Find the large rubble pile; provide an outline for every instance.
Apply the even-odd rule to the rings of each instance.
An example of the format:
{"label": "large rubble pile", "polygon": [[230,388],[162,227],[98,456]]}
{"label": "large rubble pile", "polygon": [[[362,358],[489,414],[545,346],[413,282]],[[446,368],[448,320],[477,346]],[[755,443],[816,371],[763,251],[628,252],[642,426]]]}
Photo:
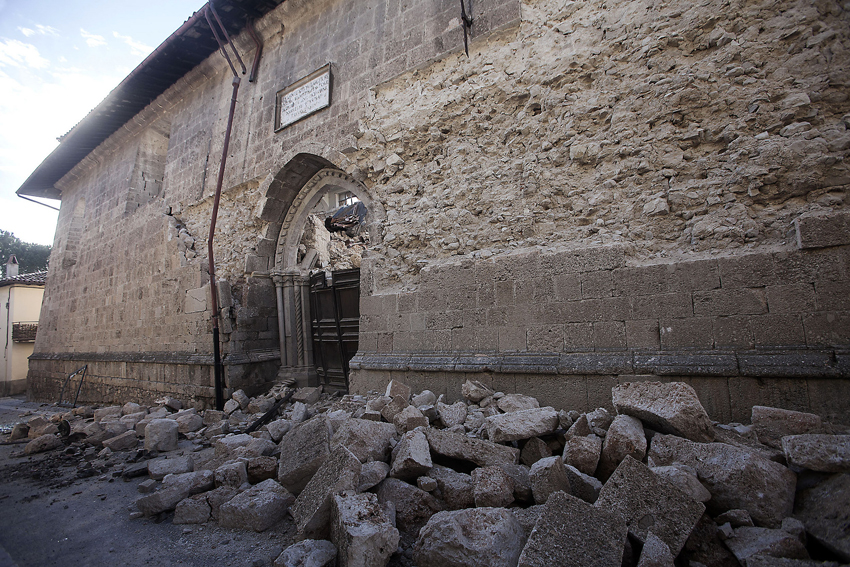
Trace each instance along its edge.
{"label": "large rubble pile", "polygon": [[[603,408],[584,414],[541,406],[533,397],[492,391],[484,384],[468,381],[462,386],[464,400],[448,404],[428,390],[414,395],[406,385],[392,380],[384,395],[332,397],[315,388],[301,388],[289,399],[283,386],[254,399],[237,390],[222,411],[183,409],[178,400],[164,399],[153,408],[131,404],[95,409],[84,407],[47,419],[37,416],[15,427],[11,438],[29,438],[24,454],[64,448],[65,455],[82,455],[78,475],[147,476],[131,514],[139,518],[172,514],[174,524],[218,523],[222,527],[263,531],[291,516],[300,541],[282,551],[274,566],[376,565],[459,566],[743,566],[747,567],[835,565],[850,558],[850,430],[805,413],[767,407],[753,407],[751,425],[712,423],[689,384],[636,381],[613,388],[613,414]],[[262,415],[266,424],[246,434]]]}

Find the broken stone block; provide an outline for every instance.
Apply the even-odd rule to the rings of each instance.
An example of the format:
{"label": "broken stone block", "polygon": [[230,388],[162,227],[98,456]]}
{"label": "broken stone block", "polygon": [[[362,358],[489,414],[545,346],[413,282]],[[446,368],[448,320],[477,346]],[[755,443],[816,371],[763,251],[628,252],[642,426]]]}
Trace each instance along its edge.
{"label": "broken stone block", "polygon": [[417,481],[417,487],[429,493],[435,491],[437,488],[437,484],[436,480],[430,477],[426,476],[421,476],[416,479]]}
{"label": "broken stone block", "polygon": [[214,475],[212,471],[206,470],[177,474],[170,474],[163,478],[162,483],[163,488],[168,488],[174,486],[182,486],[188,489],[190,495],[197,494],[211,490],[214,486]]}
{"label": "broken stone block", "polygon": [[494,394],[493,390],[479,381],[468,380],[462,385],[461,392],[463,397],[473,403],[478,403],[482,400]]}
{"label": "broken stone block", "polygon": [[514,501],[514,490],[512,478],[499,467],[495,466],[478,467],[472,471],[473,491],[475,506],[480,508],[485,507],[506,507]]}
{"label": "broken stone block", "polygon": [[224,403],[223,411],[226,415],[230,415],[237,411],[241,409],[240,404],[235,400],[231,399]]}
{"label": "broken stone block", "polygon": [[809,559],[809,555],[803,543],[795,536],[783,530],[747,526],[735,529],[733,537],[726,539],[724,543],[742,565],[748,565],[748,559],[752,556],[757,555],[784,558],[799,559]]}
{"label": "broken stone block", "polygon": [[162,405],[169,410],[173,412],[179,411],[183,407],[181,402],[175,398],[169,397],[165,397],[165,398],[157,400],[157,403]]}
{"label": "broken stone block", "polygon": [[260,437],[252,437],[252,441],[241,447],[238,447],[232,451],[231,458],[245,458],[247,459],[260,456],[269,456],[279,447],[273,442],[271,440]]}
{"label": "broken stone block", "polygon": [[380,396],[373,399],[368,400],[366,404],[366,409],[370,411],[374,411],[381,412],[386,405],[392,401],[392,398],[388,396]]}
{"label": "broken stone block", "polygon": [[641,552],[639,561],[637,567],[674,567],[674,557],[666,543],[653,533],[649,532]]}
{"label": "broken stone block", "polygon": [[217,520],[220,507],[239,493],[237,489],[227,486],[222,486],[205,493],[206,499],[210,506],[212,519]]}
{"label": "broken stone block", "polygon": [[844,473],[834,475],[814,487],[803,490],[798,494],[795,517],[803,522],[809,537],[814,539],[845,562],[850,562],[850,534],[846,528],[850,523],[850,474]]}
{"label": "broken stone block", "polygon": [[138,413],[147,413],[145,408],[138,404],[133,402],[127,402],[122,406],[121,411],[121,415],[125,416]]}
{"label": "broken stone block", "polygon": [[154,491],[158,482],[153,479],[147,479],[141,482],[137,487],[137,491],[142,494],[148,494]]}
{"label": "broken stone block", "polygon": [[331,447],[345,446],[363,462],[374,460],[387,461],[390,455],[392,443],[397,438],[397,432],[394,424],[358,419],[348,419],[331,438]]}
{"label": "broken stone block", "polygon": [[532,466],[533,464],[541,459],[553,456],[552,455],[552,450],[546,443],[537,437],[532,437],[525,442],[520,454],[520,462],[528,466]]}
{"label": "broken stone block", "polygon": [[710,505],[719,512],[731,509],[746,509],[756,523],[764,526],[775,527],[792,512],[796,483],[796,475],[786,467],[740,448],[721,443],[697,443],[672,435],[655,435],[650,446],[649,456],[657,467],[679,463],[689,466],[696,471],[699,479],[712,495]]}
{"label": "broken stone block", "polygon": [[626,415],[617,415],[613,420],[607,431],[600,457],[597,473],[603,481],[609,477],[626,456],[630,456],[638,461],[642,461],[646,453],[647,443],[642,423],[636,418]]}
{"label": "broken stone block", "polygon": [[503,464],[517,464],[519,457],[519,449],[502,445],[489,441],[467,437],[460,434],[429,428],[425,432],[432,452],[447,457],[468,461],[480,466],[485,466]]}
{"label": "broken stone block", "polygon": [[406,407],[393,418],[393,423],[397,431],[400,435],[413,430],[418,427],[429,427],[429,419],[415,406],[410,405]]}
{"label": "broken stone block", "polygon": [[223,420],[227,417],[223,411],[208,409],[203,412],[203,422],[205,426],[216,424]]}
{"label": "broken stone block", "polygon": [[819,433],[823,425],[822,420],[818,415],[772,407],[760,406],[753,406],[751,413],[751,423],[760,443],[779,449],[782,449],[781,438],[790,435],[800,435],[810,433]]}
{"label": "broken stone block", "polygon": [[515,507],[510,509],[510,510],[522,528],[523,532],[521,547],[525,545],[544,508],[544,505],[534,505],[527,508],[523,508]]}
{"label": "broken stone block", "polygon": [[517,411],[540,408],[538,399],[520,394],[507,394],[499,399],[497,402],[497,406],[502,412],[509,413]]}
{"label": "broken stone block", "polygon": [[276,478],[278,470],[278,459],[270,456],[258,456],[247,459],[246,467],[248,482],[252,484],[256,484],[266,480]]}
{"label": "broken stone block", "polygon": [[730,510],[719,515],[715,519],[716,523],[721,524],[729,523],[732,528],[747,526],[754,526],[753,522],[749,514],[746,510]]}
{"label": "broken stone block", "polygon": [[673,466],[650,467],[655,474],[673,484],[683,492],[698,502],[708,502],[711,498],[711,493],[700,483],[695,470],[690,467],[683,465],[671,465]]}
{"label": "broken stone block", "polygon": [[563,460],[565,464],[573,466],[584,474],[593,475],[595,474],[601,454],[603,444],[602,439],[593,434],[586,436],[574,436],[569,438],[566,443],[563,454]]}
{"label": "broken stone block", "polygon": [[179,483],[166,488],[162,488],[148,495],[138,498],[135,503],[138,510],[146,516],[153,516],[162,512],[172,510],[176,507],[178,503],[190,495],[189,485],[183,483]]}
{"label": "broken stone block", "polygon": [[566,474],[563,462],[560,457],[554,456],[539,461],[532,466],[530,472],[530,480],[535,504],[545,504],[551,495],[559,491],[570,493],[571,486]]}
{"label": "broken stone block", "polygon": [[226,528],[248,528],[258,532],[264,531],[285,517],[288,507],[295,501],[295,497],[273,479],[268,479],[235,496],[220,506],[218,513],[218,521],[220,526]]}
{"label": "broken stone block", "polygon": [[433,465],[430,453],[429,445],[424,433],[420,430],[414,430],[404,434],[392,452],[392,463],[389,476],[405,480],[412,480],[428,472]]}
{"label": "broken stone block", "polygon": [[291,429],[292,425],[289,420],[279,419],[271,422],[265,426],[271,437],[273,442],[278,443],[282,440],[283,436]]}
{"label": "broken stone block", "polygon": [[241,461],[229,462],[224,464],[215,469],[215,486],[228,486],[237,488],[248,481],[246,462]]}
{"label": "broken stone block", "polygon": [[219,439],[215,443],[215,456],[220,459],[231,459],[234,455],[234,451],[238,448],[246,446],[254,440],[253,436],[246,434],[231,434]]}
{"label": "broken stone block", "polygon": [[411,404],[415,406],[420,408],[424,406],[434,406],[437,402],[437,397],[434,393],[429,390],[423,390],[420,394],[414,395],[411,399]]}
{"label": "broken stone block", "polygon": [[679,557],[686,557],[692,566],[702,564],[706,566],[729,567],[742,567],[723,543],[719,527],[708,514],[704,514],[700,519],[690,535]]}
{"label": "broken stone block", "polygon": [[283,487],[294,494],[299,494],[307,484],[313,475],[327,459],[330,453],[331,427],[325,417],[320,415],[297,426],[284,436],[279,445],[281,457],[279,463],[278,480]]}
{"label": "broken stone block", "polygon": [[447,509],[455,510],[474,507],[474,492],[473,483],[471,475],[455,471],[451,468],[435,465],[429,472],[429,476],[435,480],[442,499]]}
{"label": "broken stone block", "polygon": [[275,400],[273,397],[268,397],[262,396],[262,397],[251,398],[249,405],[243,410],[249,414],[264,414],[270,410],[274,406]]}
{"label": "broken stone block", "polygon": [[409,406],[407,399],[401,396],[396,396],[380,410],[383,418],[389,423],[393,423],[396,415]]}
{"label": "broken stone block", "polygon": [[[117,436],[124,433],[128,430],[128,426],[116,421],[107,423],[94,423],[90,424],[84,428],[84,433],[87,435],[86,442],[96,447],[101,446],[103,441]],[[30,435],[34,431],[30,429]]]}
{"label": "broken stone block", "polygon": [[439,512],[432,516],[420,532],[414,548],[413,562],[419,567],[443,567],[456,566],[479,567],[514,567],[522,550],[523,528],[508,509],[484,507],[464,510]]}
{"label": "broken stone block", "polygon": [[215,437],[227,435],[230,431],[229,422],[223,419],[221,422],[206,427],[203,433],[204,438],[211,439]]}
{"label": "broken stone block", "polygon": [[102,441],[102,445],[112,451],[121,451],[135,449],[138,444],[138,438],[134,430],[128,430],[121,434],[111,438]]}
{"label": "broken stone block", "polygon": [[602,438],[606,436],[609,427],[613,421],[614,417],[604,408],[598,408],[593,411],[586,414],[587,423],[592,433]]}
{"label": "broken stone block", "polygon": [[335,563],[337,552],[336,547],[329,541],[323,540],[307,539],[301,541],[286,548],[277,558],[273,563],[273,567],[333,567]]}
{"label": "broken stone block", "polygon": [[141,421],[147,416],[147,412],[138,412],[134,413],[125,415],[120,418],[119,422],[123,424],[130,430],[135,430],[137,424]]}
{"label": "broken stone block", "polygon": [[524,465],[518,464],[503,464],[496,465],[503,470],[512,480],[514,493],[514,499],[518,502],[528,504],[532,503],[533,499],[532,487],[530,477],[530,468]]}
{"label": "broken stone block", "polygon": [[149,460],[147,463],[148,474],[152,479],[159,480],[170,474],[180,474],[194,471],[194,463],[191,455],[186,456],[165,457]]}
{"label": "broken stone block", "polygon": [[556,492],[550,496],[519,558],[518,567],[550,567],[555,565],[568,567],[617,566],[621,564],[627,533],[626,525],[622,517],[617,513],[596,507],[563,492]]}
{"label": "broken stone block", "polygon": [[63,446],[62,440],[58,436],[51,434],[47,434],[38,437],[28,442],[24,448],[24,454],[29,455],[57,449]]}
{"label": "broken stone block", "polygon": [[657,476],[645,465],[627,456],[602,488],[598,499],[594,505],[599,508],[604,508],[621,514],[625,520],[630,534],[641,542],[645,542],[650,530],[665,542],[674,556],[678,555],[705,510],[704,505],[691,499],[672,484]]}
{"label": "broken stone block", "polygon": [[378,484],[388,476],[390,470],[390,466],[382,461],[370,461],[362,464],[359,484],[357,488],[357,492],[365,492]]}
{"label": "broken stone block", "polygon": [[208,522],[211,517],[211,511],[210,506],[206,499],[205,495],[197,495],[185,499],[181,501],[176,505],[172,524],[200,524]]}
{"label": "broken stone block", "polygon": [[487,430],[489,441],[496,442],[513,441],[553,433],[558,426],[559,422],[557,411],[550,407],[546,407],[518,411],[487,417],[484,423]]}
{"label": "broken stone block", "polygon": [[400,397],[406,401],[410,399],[411,392],[411,388],[398,380],[391,380],[388,385],[384,395],[391,398]]}
{"label": "broken stone block", "polygon": [[337,566],[342,567],[384,567],[389,561],[391,555],[397,551],[399,540],[399,533],[382,511],[376,495],[371,493],[351,494],[334,495],[331,525],[331,540],[338,549]]}
{"label": "broken stone block", "polygon": [[178,429],[179,433],[184,433],[184,434],[200,430],[203,426],[203,419],[200,415],[187,413],[179,416],[175,420],[178,425]]}
{"label": "broken stone block", "polygon": [[464,402],[460,401],[450,405],[439,402],[437,404],[437,409],[441,423],[447,428],[449,428],[463,424],[466,420],[468,412],[467,406]]}
{"label": "broken stone block", "polygon": [[250,402],[249,396],[240,388],[231,394],[231,399],[238,404],[240,409],[245,410]]}
{"label": "broken stone block", "polygon": [[[587,419],[587,414],[581,414],[575,419],[565,435],[567,439],[574,437],[584,437],[592,435],[595,435],[591,429]],[[560,421],[560,414],[559,419]]]}
{"label": "broken stone block", "polygon": [[122,415],[122,406],[108,406],[110,407],[99,408],[94,410],[94,416],[95,422],[99,422],[106,418],[120,418]]}
{"label": "broken stone block", "polygon": [[387,478],[379,484],[376,491],[379,501],[382,506],[387,502],[392,502],[396,510],[396,523],[401,530],[414,532],[424,525],[433,514],[441,510],[441,505],[431,494],[398,479],[392,478]]}
{"label": "broken stone block", "polygon": [[612,401],[618,412],[639,419],[654,430],[683,437],[695,442],[711,442],[714,438],[712,423],[691,385],[680,382],[663,383],[659,382],[637,382],[623,384],[612,388]]}
{"label": "broken stone block", "polygon": [[178,425],[176,421],[169,419],[153,419],[145,428],[145,449],[149,451],[158,451],[163,452],[176,450],[178,438]]}
{"label": "broken stone block", "polygon": [[361,463],[353,453],[343,446],[335,448],[300,493],[291,508],[291,513],[301,537],[316,538],[320,539],[328,535],[328,523],[330,518],[332,494],[347,490],[355,490],[359,482],[361,469]]}
{"label": "broken stone block", "polygon": [[583,473],[571,465],[564,465],[566,475],[569,481],[571,494],[588,503],[592,504],[596,502],[603,485],[601,481],[592,476]]}
{"label": "broken stone block", "polygon": [[790,466],[821,472],[850,472],[850,435],[801,434],[782,437],[781,444],[787,461]]}
{"label": "broken stone block", "polygon": [[28,438],[29,426],[24,423],[18,423],[13,426],[10,436],[10,441],[14,441]]}
{"label": "broken stone block", "polygon": [[311,405],[319,401],[322,391],[322,386],[316,387],[301,387],[294,393],[291,399],[294,402],[300,402],[306,405]]}

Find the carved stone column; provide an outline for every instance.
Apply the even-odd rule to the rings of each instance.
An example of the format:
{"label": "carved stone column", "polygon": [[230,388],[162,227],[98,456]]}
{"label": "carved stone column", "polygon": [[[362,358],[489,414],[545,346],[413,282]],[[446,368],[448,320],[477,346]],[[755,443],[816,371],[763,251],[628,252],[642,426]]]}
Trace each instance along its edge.
{"label": "carved stone column", "polygon": [[283,284],[284,280],[282,274],[278,272],[272,272],[272,278],[275,285],[277,312],[277,317],[279,337],[280,362],[282,368],[288,366],[288,361],[286,351],[286,330],[284,310],[283,289]]}

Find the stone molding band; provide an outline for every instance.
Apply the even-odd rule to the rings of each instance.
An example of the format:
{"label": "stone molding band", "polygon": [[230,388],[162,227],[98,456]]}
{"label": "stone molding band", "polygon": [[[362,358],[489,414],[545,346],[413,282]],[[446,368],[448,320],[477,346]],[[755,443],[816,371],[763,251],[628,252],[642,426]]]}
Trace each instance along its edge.
{"label": "stone molding band", "polygon": [[[30,356],[30,360],[62,360],[88,362],[112,362],[168,364],[212,366],[214,357],[210,354],[162,352],[152,352],[74,353],[35,353]],[[227,354],[222,362],[227,366],[231,366],[280,360],[280,354],[278,350],[265,350],[243,353]]]}
{"label": "stone molding band", "polygon": [[793,378],[850,378],[850,349],[776,349],[708,351],[658,351],[638,350],[603,352],[553,353],[503,353],[485,354],[463,353],[430,354],[422,353],[359,353],[351,360],[350,367],[355,370],[456,372],[490,372],[495,373],[579,375],[616,375],[701,376]]}

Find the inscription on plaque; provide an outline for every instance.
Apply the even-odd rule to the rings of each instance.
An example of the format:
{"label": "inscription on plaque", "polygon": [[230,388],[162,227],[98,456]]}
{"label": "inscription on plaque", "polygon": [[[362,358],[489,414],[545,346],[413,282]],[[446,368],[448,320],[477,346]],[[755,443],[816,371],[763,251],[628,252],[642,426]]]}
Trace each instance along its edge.
{"label": "inscription on plaque", "polygon": [[277,93],[275,131],[280,130],[330,105],[331,87],[331,74],[330,63]]}

